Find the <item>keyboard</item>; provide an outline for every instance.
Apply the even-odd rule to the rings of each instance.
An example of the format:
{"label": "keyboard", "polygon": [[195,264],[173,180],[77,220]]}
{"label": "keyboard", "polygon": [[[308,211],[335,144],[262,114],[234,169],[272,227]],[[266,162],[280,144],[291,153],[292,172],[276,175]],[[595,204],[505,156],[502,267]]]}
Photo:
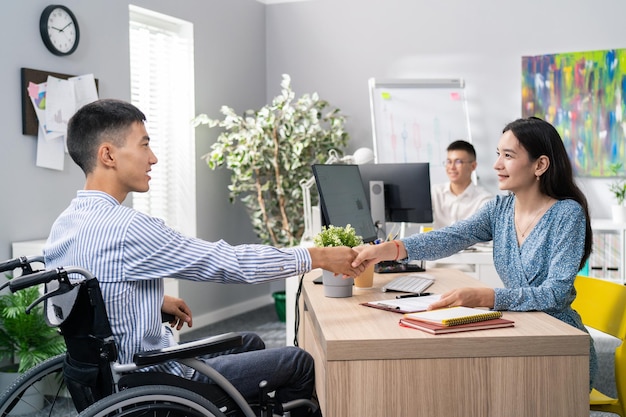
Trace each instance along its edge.
{"label": "keyboard", "polygon": [[412,275],[401,276],[394,279],[381,288],[383,292],[390,291],[395,291],[413,293],[421,294],[434,283],[434,278],[430,276],[411,274]]}
{"label": "keyboard", "polygon": [[425,272],[424,268],[417,264],[411,263],[407,263],[392,261],[383,261],[375,265],[375,273],[384,273],[417,272]]}

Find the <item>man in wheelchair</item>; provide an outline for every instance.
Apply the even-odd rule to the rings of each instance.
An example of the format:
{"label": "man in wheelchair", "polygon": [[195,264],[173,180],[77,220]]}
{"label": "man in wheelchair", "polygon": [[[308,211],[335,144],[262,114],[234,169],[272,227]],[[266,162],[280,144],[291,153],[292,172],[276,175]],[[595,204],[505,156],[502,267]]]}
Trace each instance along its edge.
{"label": "man in wheelchair", "polygon": [[[357,276],[363,269],[350,266],[356,254],[351,248],[292,248],[280,249],[263,245],[244,245],[232,246],[223,241],[211,242],[185,236],[166,226],[162,220],[148,216],[121,204],[130,192],[145,192],[149,190],[150,170],[157,160],[149,145],[150,139],[146,131],[144,114],[130,103],[105,98],[84,106],[68,121],[67,146],[70,156],[86,175],[85,186],[53,224],[44,252],[46,269],[73,265],[90,270],[98,279],[121,363],[130,363],[136,352],[166,348],[176,344],[171,328],[161,323],[161,310],[175,316],[171,324],[179,329],[184,323],[192,325],[191,312],[184,301],[164,295],[163,277],[223,283],[258,283],[302,274],[314,268],[322,268],[347,276]],[[267,391],[274,391],[279,402],[312,397],[314,389],[314,366],[312,356],[297,347],[266,349],[262,340],[255,334],[243,333],[243,345],[218,354],[204,357],[204,361],[229,380],[246,399],[258,399],[260,381],[267,381]],[[154,365],[151,370],[160,371],[208,383],[207,377],[177,362]]]}

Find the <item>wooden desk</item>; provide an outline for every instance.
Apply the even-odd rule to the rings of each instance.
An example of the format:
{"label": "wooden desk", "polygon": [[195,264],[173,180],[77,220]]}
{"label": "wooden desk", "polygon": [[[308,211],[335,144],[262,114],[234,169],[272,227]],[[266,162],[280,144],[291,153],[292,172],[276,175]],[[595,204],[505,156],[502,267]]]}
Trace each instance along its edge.
{"label": "wooden desk", "polygon": [[[435,336],[418,330],[398,326],[399,314],[362,306],[359,302],[394,297],[394,293],[382,293],[379,288],[396,274],[376,274],[373,289],[355,289],[351,298],[328,298],[323,295],[323,287],[310,282],[320,271],[315,271],[304,277],[302,311],[299,333],[299,344],[315,358],[317,394],[325,417],[368,417],[390,416],[399,417],[474,416],[478,417],[537,416],[564,417],[589,416],[588,399],[588,368],[589,339],[587,334],[541,312],[505,312],[504,317],[516,321],[515,327]],[[431,269],[438,281],[429,289],[436,293],[460,286],[485,286],[457,270]]]}

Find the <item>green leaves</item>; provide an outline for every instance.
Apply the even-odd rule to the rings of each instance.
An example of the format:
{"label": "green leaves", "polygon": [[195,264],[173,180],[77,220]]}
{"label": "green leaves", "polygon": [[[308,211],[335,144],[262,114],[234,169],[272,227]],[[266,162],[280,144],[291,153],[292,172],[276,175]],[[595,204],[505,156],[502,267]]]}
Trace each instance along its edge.
{"label": "green leaves", "polygon": [[329,227],[323,226],[322,231],[315,236],[314,237],[314,244],[318,247],[330,247],[343,246],[354,247],[363,244],[362,237],[357,235],[355,229],[349,224],[344,227],[340,227],[331,225]]}
{"label": "green leaves", "polygon": [[609,184],[609,189],[614,195],[617,201],[618,205],[623,205],[626,198],[626,180],[623,175],[622,168],[624,164],[621,163],[610,164],[609,169],[613,176],[618,177],[613,183]]}
{"label": "green leaves", "polygon": [[29,315],[25,313],[26,308],[39,297],[39,287],[31,287],[11,294],[0,295],[0,358],[8,358],[12,360],[16,356],[19,360],[19,372],[23,372],[48,358],[61,353],[65,351],[65,343],[56,328],[49,327],[45,321],[41,304],[33,309]]}
{"label": "green leaves", "polygon": [[302,193],[299,181],[312,177],[311,164],[324,162],[330,150],[345,148],[349,135],[344,131],[345,118],[338,109],[332,107],[315,93],[303,95],[296,100],[289,75],[283,75],[280,94],[267,105],[256,111],[250,110],[240,117],[229,106],[222,106],[221,112],[225,117],[221,120],[213,120],[203,114],[194,119],[194,126],[205,125],[222,129],[210,152],[203,157],[211,169],[225,167],[231,170],[230,198],[233,202],[238,197],[248,208],[254,229],[262,243],[278,246],[293,246],[299,242],[304,228]]}

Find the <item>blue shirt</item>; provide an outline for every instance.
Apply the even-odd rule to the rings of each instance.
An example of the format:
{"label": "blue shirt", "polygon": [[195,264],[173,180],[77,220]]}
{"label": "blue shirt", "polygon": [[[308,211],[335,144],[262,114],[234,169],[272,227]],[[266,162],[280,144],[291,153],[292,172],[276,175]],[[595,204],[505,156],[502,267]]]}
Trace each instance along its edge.
{"label": "blue shirt", "polygon": [[[494,267],[506,288],[495,288],[495,300],[493,308],[497,310],[526,311],[542,311],[560,320],[586,332],[579,314],[570,307],[577,294],[573,284],[579,269],[584,250],[586,229],[586,220],[583,208],[573,200],[560,200],[548,209],[520,246],[518,242],[514,221],[515,195],[498,195],[471,217],[439,230],[415,235],[402,239],[410,259],[431,260],[447,257],[476,243],[493,240]],[[595,352],[592,345],[590,355],[592,378],[596,365]]]}
{"label": "blue shirt", "polygon": [[[91,271],[99,280],[114,336],[119,349],[119,362],[132,363],[132,355],[138,351],[162,348],[176,344],[170,328],[161,322],[161,309],[164,293],[163,277],[226,283],[259,283],[301,274],[310,270],[312,264],[309,252],[304,248],[280,249],[263,245],[243,245],[233,246],[223,241],[211,242],[185,236],[166,226],[163,221],[122,205],[105,192],[80,190],[69,206],[55,221],[44,249],[45,267],[79,266]],[[189,377],[189,370],[178,364],[171,363],[160,368],[165,371]]]}

